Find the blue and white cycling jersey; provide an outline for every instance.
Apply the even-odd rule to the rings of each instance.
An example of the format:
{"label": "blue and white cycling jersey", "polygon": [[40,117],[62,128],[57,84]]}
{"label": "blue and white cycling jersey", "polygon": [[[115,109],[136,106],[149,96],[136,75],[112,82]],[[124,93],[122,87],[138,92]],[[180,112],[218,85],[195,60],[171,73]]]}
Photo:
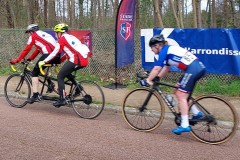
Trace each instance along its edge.
{"label": "blue and white cycling jersey", "polygon": [[158,66],[162,67],[166,65],[169,66],[175,66],[179,68],[179,69],[186,70],[187,66],[189,66],[193,61],[197,59],[197,57],[193,54],[187,50],[181,47],[177,46],[173,46],[165,45],[161,50],[159,53],[160,54],[155,55],[155,57],[154,66]]}

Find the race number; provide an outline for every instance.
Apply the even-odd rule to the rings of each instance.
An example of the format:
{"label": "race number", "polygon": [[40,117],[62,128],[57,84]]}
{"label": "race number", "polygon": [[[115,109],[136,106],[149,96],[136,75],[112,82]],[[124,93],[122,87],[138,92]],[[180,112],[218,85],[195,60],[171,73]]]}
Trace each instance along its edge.
{"label": "race number", "polygon": [[187,65],[191,64],[196,58],[197,60],[197,57],[191,53],[189,52],[188,52],[182,57],[181,62]]}

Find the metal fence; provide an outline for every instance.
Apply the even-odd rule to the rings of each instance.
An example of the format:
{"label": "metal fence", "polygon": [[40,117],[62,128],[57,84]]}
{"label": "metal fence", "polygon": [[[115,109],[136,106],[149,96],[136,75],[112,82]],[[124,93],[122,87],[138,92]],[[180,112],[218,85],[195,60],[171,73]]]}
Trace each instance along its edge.
{"label": "metal fence", "polygon": [[[115,35],[114,31],[97,30],[92,32],[93,38],[93,55],[90,61],[89,66],[81,70],[82,73],[91,75],[95,75],[99,77],[104,81],[108,81],[115,82],[116,79],[118,83],[125,84],[131,80],[135,80],[136,72],[142,70],[141,65],[141,59],[140,36],[140,32],[135,32],[135,60],[133,64],[121,68],[115,69]],[[7,68],[9,65],[9,59],[16,58],[25,46],[28,37],[24,34],[24,30],[8,30],[0,29],[0,68]],[[220,79],[224,83],[231,83],[231,81],[235,79],[239,79],[239,77],[230,75],[223,75],[209,74],[201,80],[204,81],[207,79]],[[179,77],[181,73],[177,73],[171,72],[173,73],[168,74],[165,79],[170,82],[175,82]]]}

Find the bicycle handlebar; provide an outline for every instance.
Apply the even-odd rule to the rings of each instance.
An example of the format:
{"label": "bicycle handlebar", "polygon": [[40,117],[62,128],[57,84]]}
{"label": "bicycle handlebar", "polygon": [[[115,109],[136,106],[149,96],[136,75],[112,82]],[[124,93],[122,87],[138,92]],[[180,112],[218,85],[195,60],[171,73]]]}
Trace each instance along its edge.
{"label": "bicycle handlebar", "polygon": [[51,64],[46,64],[42,66],[38,69],[40,69],[40,73],[43,75],[45,75],[45,72],[44,72],[42,67],[44,66],[47,67],[51,67],[53,65]]}
{"label": "bicycle handlebar", "polygon": [[12,71],[16,72],[17,71],[12,63],[10,66],[12,70]]}
{"label": "bicycle handlebar", "polygon": [[[14,64],[10,64],[11,70],[15,72],[17,72],[17,69],[16,69]],[[26,65],[28,65],[30,63],[28,61],[24,60],[21,62],[21,64]],[[27,70],[31,71],[29,70],[32,70],[27,66],[26,66]]]}
{"label": "bicycle handlebar", "polygon": [[[179,88],[177,86],[170,84],[162,82],[160,82],[160,78],[158,77],[156,77],[153,79],[154,85],[162,85],[174,88]],[[147,71],[141,71],[143,72],[138,72],[137,74],[137,78],[139,78],[141,79],[136,81],[140,82],[138,81],[143,80],[145,79],[149,76],[149,72]]]}

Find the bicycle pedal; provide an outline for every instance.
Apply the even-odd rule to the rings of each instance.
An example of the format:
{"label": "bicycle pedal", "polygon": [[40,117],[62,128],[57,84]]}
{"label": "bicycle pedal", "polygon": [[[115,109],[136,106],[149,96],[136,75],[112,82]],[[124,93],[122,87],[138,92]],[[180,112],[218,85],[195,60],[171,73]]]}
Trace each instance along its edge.
{"label": "bicycle pedal", "polygon": [[35,98],[33,97],[30,98],[26,101],[30,104],[32,104],[36,102],[40,102],[42,100],[42,96],[41,95],[37,95],[39,96]]}
{"label": "bicycle pedal", "polygon": [[48,87],[46,93],[52,93],[54,90],[55,85],[53,83],[47,86]]}
{"label": "bicycle pedal", "polygon": [[68,106],[70,104],[70,100],[69,97],[65,97],[65,100]]}

